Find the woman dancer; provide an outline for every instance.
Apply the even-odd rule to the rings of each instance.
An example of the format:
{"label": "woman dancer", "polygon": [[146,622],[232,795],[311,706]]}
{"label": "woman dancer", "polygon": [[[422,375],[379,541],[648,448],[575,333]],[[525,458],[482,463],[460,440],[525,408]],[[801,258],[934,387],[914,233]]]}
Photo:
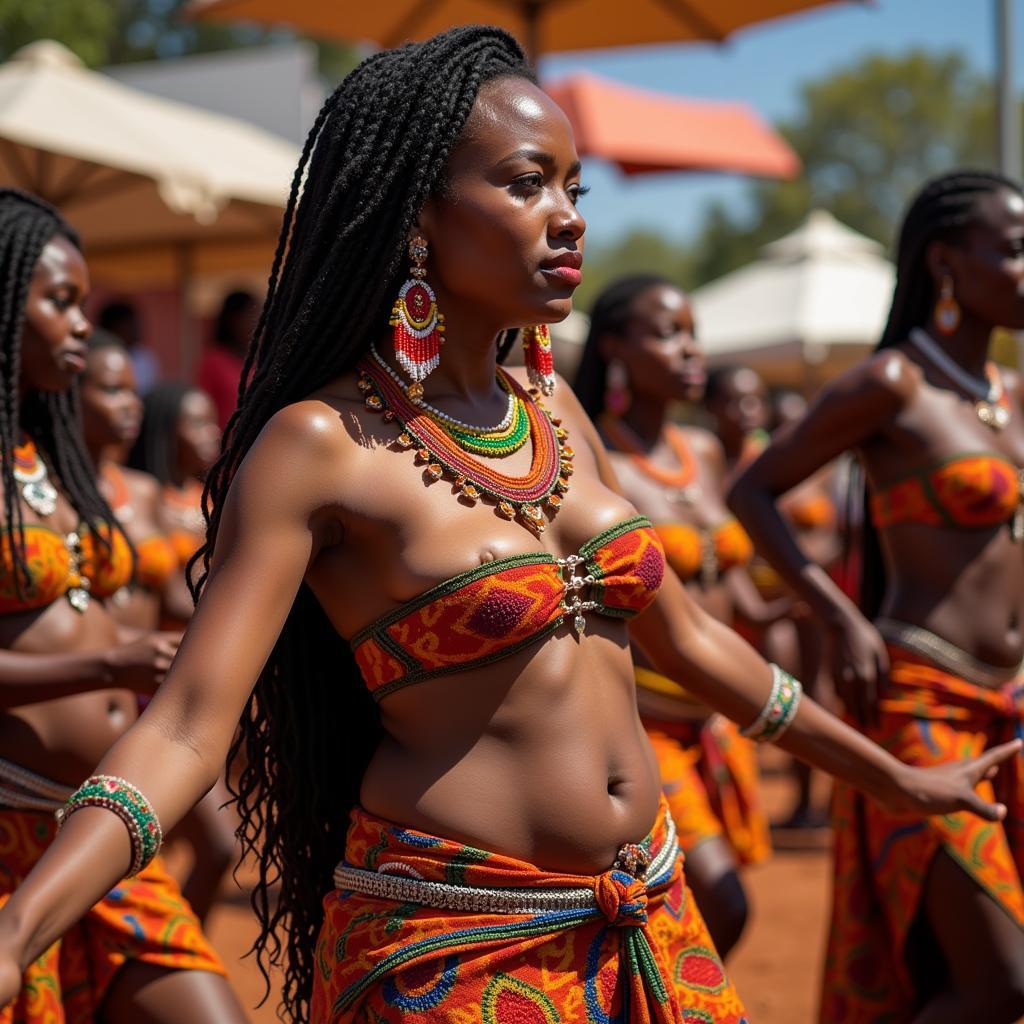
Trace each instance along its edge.
{"label": "woman dancer", "polygon": [[179,610],[184,617],[190,614],[192,604],[185,587],[168,586],[179,564],[174,547],[160,527],[160,488],[154,477],[122,466],[124,455],[139,435],[143,405],[136,391],[130,353],[115,335],[98,330],[91,336],[80,388],[84,442],[99,477],[100,490],[135,550],[133,579],[110,598],[110,613],[119,623],[142,630],[157,630],[161,619],[162,601],[167,590],[172,601],[181,590],[187,603]]}
{"label": "woman dancer", "polygon": [[[902,759],[922,765],[950,762],[1004,735],[1020,734],[1024,720],[1019,674],[1024,645],[1024,507],[1021,502],[1024,437],[1019,377],[986,361],[992,326],[1024,327],[1024,197],[1018,184],[993,174],[963,170],[930,181],[910,206],[899,235],[896,293],[878,353],[825,389],[802,422],[785,430],[736,483],[732,502],[767,558],[831,628],[836,654],[836,685],[848,708],[869,735]],[[982,823],[970,815],[954,814],[924,821],[893,814],[838,785],[834,806],[836,878],[822,1021],[1013,1022],[1024,1012],[1024,921],[1021,759],[1016,757],[995,785],[1009,812],[1004,824]],[[866,472],[868,496],[859,607],[799,552],[773,500],[845,450],[857,452]]]}
{"label": "woman dancer", "polygon": [[[722,622],[731,623],[739,606],[748,617],[767,621],[790,606],[788,601],[765,607],[744,570],[754,552],[748,536],[724,506],[725,462],[721,445],[707,430],[673,425],[668,417],[671,402],[702,400],[706,366],[695,332],[692,309],[685,295],[665,278],[646,274],[624,278],[610,285],[597,299],[575,389],[585,411],[598,425],[623,492],[638,510],[652,519],[670,563],[696,601]],[[660,776],[686,857],[688,881],[720,954],[725,957],[738,940],[747,918],[747,901],[736,863],[759,863],[771,853],[767,824],[759,803],[755,746],[738,736],[735,725],[687,696],[680,685],[653,672],[640,652],[634,653],[643,721],[658,758]]]}
{"label": "woman dancer", "polygon": [[204,541],[205,527],[201,506],[204,480],[219,452],[220,434],[213,402],[202,390],[177,382],[160,383],[145,396],[141,430],[128,458],[130,467],[156,478],[160,486],[160,522],[174,549],[179,567],[166,590],[161,624],[164,629],[184,628],[191,616],[193,605],[184,575],[187,565]]}
{"label": "woman dancer", "polygon": [[[159,384],[147,399],[148,420],[142,421],[142,405],[134,389],[132,365],[127,351],[112,334],[92,337],[81,388],[85,442],[98,472],[102,492],[136,550],[132,582],[111,597],[111,615],[119,622],[144,630],[181,628],[190,617],[194,606],[185,581],[185,566],[202,542],[201,484],[179,469],[212,462],[207,396],[176,384]],[[236,853],[235,820],[223,807],[231,795],[222,781],[181,821],[174,835],[188,840],[195,856],[182,890],[199,921],[204,923],[216,900],[222,879]],[[179,488],[168,480],[164,487],[149,473],[122,467],[119,460],[142,433],[141,451],[152,455],[151,464],[162,469],[169,467],[192,485]],[[192,417],[187,414],[190,403],[197,409]],[[187,517],[189,492],[194,503]]]}
{"label": "woman dancer", "polygon": [[[118,629],[105,603],[132,580],[133,551],[100,493],[78,426],[74,378],[84,369],[89,325],[80,308],[88,291],[88,274],[75,235],[52,208],[20,192],[0,189],[0,260],[5,285],[0,292],[0,476],[3,492],[2,585],[0,589],[0,751],[0,900],[5,900],[54,841],[54,813],[82,776],[129,727],[137,715],[136,695],[129,690],[151,691],[163,677],[176,647],[176,638],[157,633],[130,645],[118,645]],[[119,881],[123,872],[114,870],[81,910],[92,907],[80,923],[56,929],[25,964],[25,980],[4,996],[18,998],[0,1017],[3,1022],[172,1021],[241,1021],[245,1019],[225,980],[223,967],[199,930],[198,923],[158,859],[132,879]]]}
{"label": "woman dancer", "polygon": [[[573,1018],[679,1021],[684,1015],[736,1024],[745,1016],[684,885],[670,817],[660,808],[657,769],[636,714],[628,623],[657,668],[763,736],[785,731],[784,746],[857,781],[892,807],[928,813],[970,807],[993,819],[1003,811],[975,794],[974,785],[1020,748],[1012,742],[969,761],[928,771],[907,767],[825,712],[692,601],[664,564],[655,533],[618,492],[597,435],[567,388],[540,399],[495,366],[502,329],[564,319],[581,274],[580,166],[565,116],[537,85],[517,43],[498,29],[472,26],[369,57],[330,96],[314,125],[295,176],[267,298],[221,458],[210,477],[209,576],[173,668],[140,721],[73,799],[49,858],[0,912],[0,1000],[16,990],[19,972],[115,878],[158,847],[157,820],[173,824],[214,780],[240,716],[247,756],[239,805],[263,875],[254,902],[265,928],[257,944],[262,957],[284,959],[283,1001],[290,1017],[312,1021]],[[528,362],[540,393],[554,385],[543,331],[527,330]]]}

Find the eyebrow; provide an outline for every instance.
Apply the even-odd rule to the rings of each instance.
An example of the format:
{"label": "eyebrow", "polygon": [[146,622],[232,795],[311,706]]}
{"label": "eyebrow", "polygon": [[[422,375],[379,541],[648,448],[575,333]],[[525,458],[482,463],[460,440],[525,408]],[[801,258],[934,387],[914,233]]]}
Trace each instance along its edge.
{"label": "eyebrow", "polygon": [[[526,147],[515,151],[499,161],[499,166],[519,160],[527,160],[538,163],[546,167],[554,167],[557,161],[551,153]],[[581,171],[582,167],[581,161],[577,159],[569,169],[569,176],[577,174]]]}

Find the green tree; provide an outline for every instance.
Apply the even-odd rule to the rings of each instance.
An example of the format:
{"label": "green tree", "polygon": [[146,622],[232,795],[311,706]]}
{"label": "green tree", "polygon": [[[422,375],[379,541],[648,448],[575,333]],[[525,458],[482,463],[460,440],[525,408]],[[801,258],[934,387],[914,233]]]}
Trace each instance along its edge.
{"label": "green tree", "polygon": [[752,215],[744,218],[715,203],[708,210],[694,246],[694,277],[699,282],[709,281],[751,260],[762,245],[793,229],[813,207],[823,206],[853,228],[889,246],[907,200],[926,178],[957,165],[992,166],[994,161],[994,110],[991,84],[954,52],[938,55],[913,50],[901,56],[871,55],[801,87],[801,112],[777,126],[801,157],[804,169],[800,179],[790,182],[761,182],[752,186]]}

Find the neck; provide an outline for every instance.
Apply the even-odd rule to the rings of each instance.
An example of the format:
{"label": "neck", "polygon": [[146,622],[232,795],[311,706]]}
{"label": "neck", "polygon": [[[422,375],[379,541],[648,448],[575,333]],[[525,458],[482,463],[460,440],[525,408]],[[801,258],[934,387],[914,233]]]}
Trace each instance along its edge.
{"label": "neck", "polygon": [[944,334],[930,318],[924,329],[950,357],[965,370],[980,379],[984,379],[992,328],[990,324],[980,322],[964,313],[960,324],[953,334]]}
{"label": "neck", "polygon": [[633,401],[622,420],[648,451],[656,446],[665,426],[668,403],[661,400],[646,398],[640,401]]}

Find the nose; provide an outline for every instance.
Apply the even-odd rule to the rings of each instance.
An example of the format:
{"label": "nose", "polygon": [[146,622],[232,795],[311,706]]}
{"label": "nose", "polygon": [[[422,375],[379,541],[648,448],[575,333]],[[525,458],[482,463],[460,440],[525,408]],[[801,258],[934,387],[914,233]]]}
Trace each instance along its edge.
{"label": "nose", "polygon": [[87,339],[93,333],[93,328],[91,323],[80,310],[76,310],[71,325],[71,334],[78,339],[83,340]]}
{"label": "nose", "polygon": [[586,229],[586,222],[579,210],[568,195],[565,195],[552,217],[551,234],[560,241],[570,241],[575,242],[581,239]]}

